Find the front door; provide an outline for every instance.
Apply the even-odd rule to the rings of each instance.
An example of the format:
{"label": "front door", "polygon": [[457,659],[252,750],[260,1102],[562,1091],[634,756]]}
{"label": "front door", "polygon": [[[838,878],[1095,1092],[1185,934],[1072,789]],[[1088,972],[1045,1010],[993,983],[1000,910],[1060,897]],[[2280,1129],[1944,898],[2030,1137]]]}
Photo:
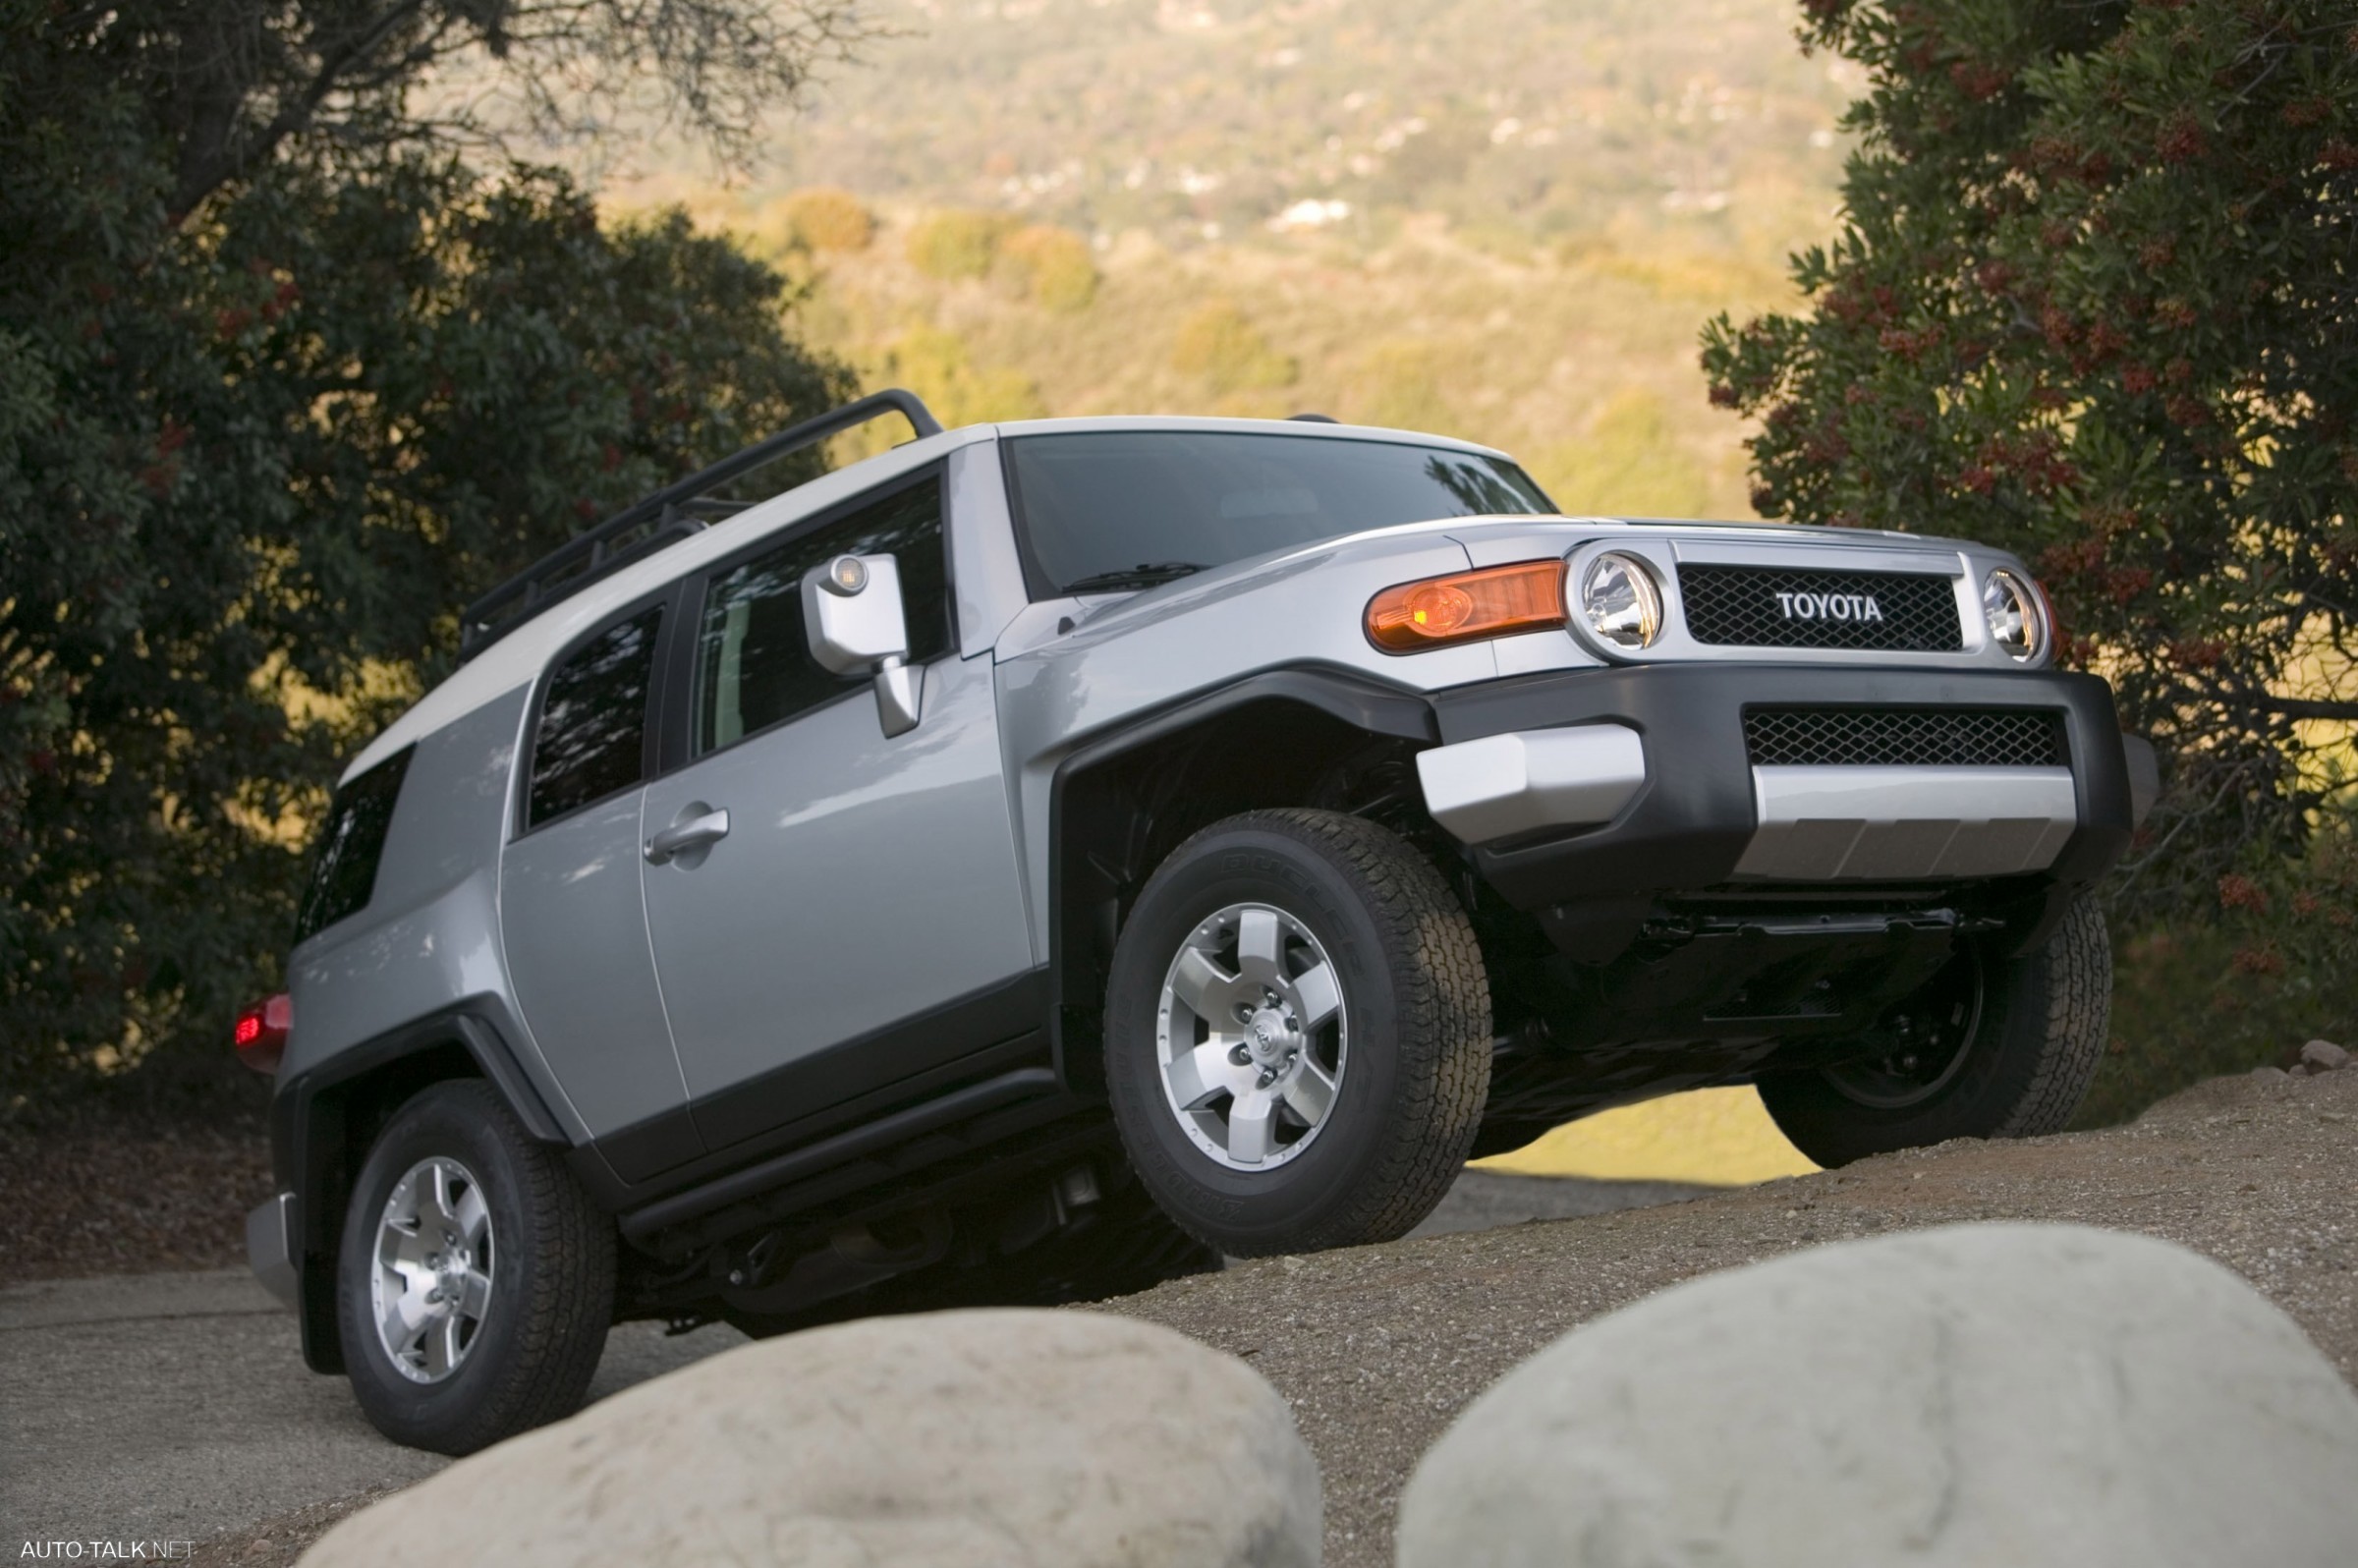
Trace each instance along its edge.
{"label": "front door", "polygon": [[562,1090],[624,1179],[637,1180],[699,1152],[684,1113],[686,1091],[663,1011],[646,932],[640,873],[645,776],[651,756],[650,712],[667,605],[658,601],[623,614],[557,661],[540,696],[532,737],[522,819],[502,858],[501,930],[516,1002]]}
{"label": "front door", "polygon": [[[699,841],[642,871],[655,962],[700,1134],[715,1149],[903,1080],[1042,1022],[1010,1005],[1034,968],[1022,883],[1001,767],[990,658],[956,656],[944,548],[942,483],[936,470],[863,500],[706,577],[686,663],[685,763],[646,790],[646,836],[700,822]],[[832,675],[810,656],[799,599],[803,573],[841,553],[895,555],[908,610],[911,665],[923,668],[921,719],[915,730],[886,740],[868,682]]]}

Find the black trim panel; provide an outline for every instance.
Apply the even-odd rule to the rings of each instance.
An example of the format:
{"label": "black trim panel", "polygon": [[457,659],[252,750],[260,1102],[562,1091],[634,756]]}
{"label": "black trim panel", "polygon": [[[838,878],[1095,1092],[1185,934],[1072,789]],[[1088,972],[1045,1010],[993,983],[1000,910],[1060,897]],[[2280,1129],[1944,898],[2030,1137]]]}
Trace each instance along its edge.
{"label": "black trim panel", "polygon": [[626,1215],[622,1222],[623,1233],[635,1242],[826,1168],[931,1130],[1015,1101],[1052,1096],[1060,1087],[1055,1073],[1044,1067],[1030,1067],[1005,1073],[863,1124],[835,1136],[797,1148]]}
{"label": "black trim panel", "polygon": [[594,1140],[596,1150],[624,1182],[642,1183],[689,1162],[704,1152],[705,1147],[698,1135],[692,1111],[684,1104]]}
{"label": "black trim panel", "polygon": [[336,1251],[352,1171],[365,1150],[352,1148],[346,1102],[351,1085],[405,1062],[454,1048],[464,1052],[477,1073],[491,1083],[533,1138],[551,1145],[568,1143],[559,1124],[522,1070],[498,1027],[464,1002],[337,1052],[310,1069],[279,1080],[268,1111],[276,1190],[296,1194],[296,1227],[291,1240],[299,1283],[305,1363],[317,1372],[339,1372],[343,1367],[334,1311]]}
{"label": "black trim panel", "polygon": [[[1034,970],[923,1014],[785,1065],[670,1112],[602,1136],[574,1155],[576,1172],[602,1205],[619,1212],[722,1177],[749,1163],[926,1095],[949,1092],[976,1077],[1046,1061],[1047,971]],[[691,1138],[701,1131],[706,1154],[652,1168],[641,1160],[644,1148],[668,1148],[684,1132]]]}
{"label": "black trim panel", "polygon": [[1647,783],[1612,823],[1544,840],[1475,850],[1475,861],[1486,880],[1512,903],[1529,911],[1602,894],[1621,900],[1725,884],[1757,825],[1742,713],[1748,706],[2035,708],[2061,712],[2082,823],[2049,868],[2027,883],[2075,890],[2099,878],[2128,846],[2132,815],[2131,789],[2110,687],[2095,676],[2055,671],[1959,671],[1739,662],[1649,665],[1547,673],[1437,693],[1432,697],[1444,742],[1454,743],[1508,731],[1612,720],[1639,730],[1647,751]]}

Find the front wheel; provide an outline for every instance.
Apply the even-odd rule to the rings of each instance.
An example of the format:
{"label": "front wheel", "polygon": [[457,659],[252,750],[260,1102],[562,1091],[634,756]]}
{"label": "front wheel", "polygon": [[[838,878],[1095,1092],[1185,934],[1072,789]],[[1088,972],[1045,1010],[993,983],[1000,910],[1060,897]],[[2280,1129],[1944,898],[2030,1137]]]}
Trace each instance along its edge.
{"label": "front wheel", "polygon": [[1465,1160],[1488,1093],[1490,1005],[1481,953],[1467,917],[1434,868],[1398,836],[1371,821],[1325,811],[1287,810],[1247,812],[1201,831],[1172,853],[1142,891],[1118,939],[1107,993],[1105,1063],[1115,1118],[1135,1169],[1159,1205],[1186,1231],[1233,1256],[1268,1255],[1384,1241],[1406,1233],[1437,1204]]}
{"label": "front wheel", "polygon": [[1762,1100],[1778,1127],[1803,1154],[1828,1168],[1874,1154],[1962,1138],[2024,1138],[2060,1131],[2082,1102],[2100,1063],[2107,1033],[2111,972],[2107,932],[2100,912],[2085,898],[2075,902],[2041,946],[2009,959],[1989,959],[1971,948],[1961,952],[1919,993],[1895,1009],[1889,1053],[1837,1066],[1766,1075],[1758,1082]]}
{"label": "front wheel", "polygon": [[362,1410],[384,1434],[408,1445],[459,1456],[570,1414],[578,1407],[597,1365],[612,1313],[615,1270],[614,1227],[590,1202],[555,1150],[533,1141],[488,1084],[467,1080],[434,1084],[401,1106],[377,1138],[356,1180],[339,1256],[338,1319],[346,1368]]}

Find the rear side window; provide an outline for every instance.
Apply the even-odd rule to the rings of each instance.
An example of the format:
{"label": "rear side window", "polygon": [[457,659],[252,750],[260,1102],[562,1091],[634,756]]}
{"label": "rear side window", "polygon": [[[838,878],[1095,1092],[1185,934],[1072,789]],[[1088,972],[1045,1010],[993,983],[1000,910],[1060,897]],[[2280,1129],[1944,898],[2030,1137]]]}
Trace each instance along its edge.
{"label": "rear side window", "polygon": [[577,649],[552,674],[534,737],[527,826],[537,825],[639,783],[645,775],[646,720],[662,609],[657,605],[613,626]]}
{"label": "rear side window", "polygon": [[836,676],[810,655],[802,612],[799,583],[806,572],[842,553],[891,554],[897,559],[908,625],[911,665],[922,665],[947,652],[952,644],[950,604],[942,530],[941,485],[937,476],[913,484],[714,578],[705,595],[696,658],[695,754],[701,756],[784,721],[865,684],[864,678]]}
{"label": "rear side window", "polygon": [[415,747],[405,749],[341,786],[333,798],[300,908],[295,942],[299,944],[321,929],[364,909],[369,902],[388,830]]}

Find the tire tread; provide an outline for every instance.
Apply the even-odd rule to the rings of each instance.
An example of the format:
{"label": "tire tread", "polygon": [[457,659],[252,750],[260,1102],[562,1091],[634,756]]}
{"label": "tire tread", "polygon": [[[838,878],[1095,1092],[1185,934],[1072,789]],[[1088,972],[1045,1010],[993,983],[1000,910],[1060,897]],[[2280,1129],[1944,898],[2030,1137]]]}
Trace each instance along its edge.
{"label": "tire tread", "polygon": [[[1397,1239],[1428,1215],[1455,1182],[1472,1147],[1488,1095],[1491,1047],[1490,998],[1486,965],[1470,920],[1438,869],[1406,841],[1376,822],[1340,812],[1303,807],[1245,812],[1204,829],[1179,846],[1164,862],[1165,868],[1186,864],[1213,837],[1258,831],[1291,840],[1345,873],[1376,924],[1397,993],[1402,1098],[1392,1123],[1407,1134],[1388,1139],[1354,1196],[1293,1238],[1289,1250],[1319,1250]],[[1229,1245],[1175,1211],[1173,1220],[1208,1244]]]}

